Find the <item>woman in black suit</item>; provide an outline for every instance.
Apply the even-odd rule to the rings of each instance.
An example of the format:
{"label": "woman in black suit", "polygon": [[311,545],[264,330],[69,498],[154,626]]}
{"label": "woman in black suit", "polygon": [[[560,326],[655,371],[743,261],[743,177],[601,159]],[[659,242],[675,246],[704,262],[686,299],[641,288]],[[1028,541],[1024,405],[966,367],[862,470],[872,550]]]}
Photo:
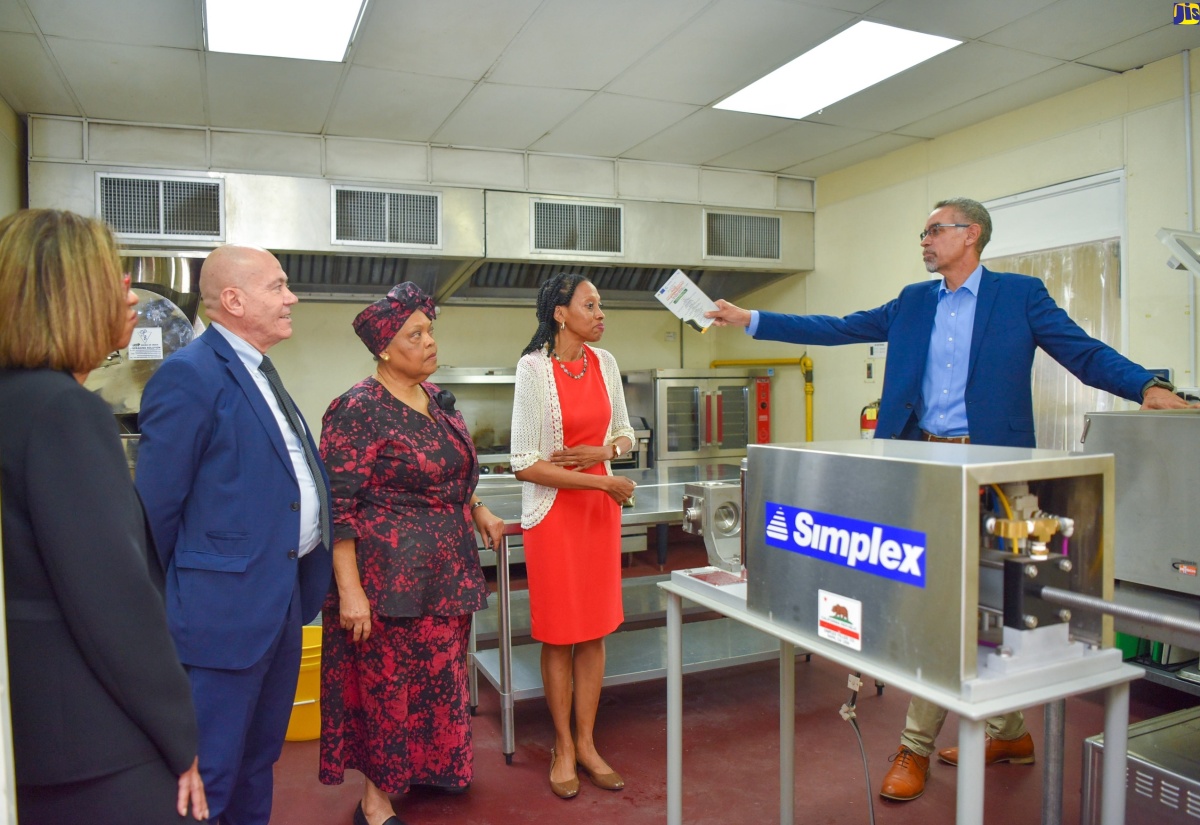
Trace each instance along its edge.
{"label": "woman in black suit", "polygon": [[0,220],[0,303],[8,316],[0,327],[0,516],[17,809],[21,825],[87,823],[177,823],[208,818],[197,762],[197,733],[189,683],[168,631],[162,596],[163,580],[108,406],[80,384],[105,355],[128,344],[136,317],[128,278],[122,277],[115,241],[103,223],[58,210],[24,210]]}

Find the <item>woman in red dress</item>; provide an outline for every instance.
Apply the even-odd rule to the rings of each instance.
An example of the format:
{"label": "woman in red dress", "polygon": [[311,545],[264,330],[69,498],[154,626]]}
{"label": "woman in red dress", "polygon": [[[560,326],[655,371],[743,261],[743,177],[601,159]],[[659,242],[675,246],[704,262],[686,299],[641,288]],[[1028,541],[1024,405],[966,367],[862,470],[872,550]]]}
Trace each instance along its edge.
{"label": "woman in red dress", "polygon": [[354,321],[355,330],[379,363],[376,372],[333,401],[324,417],[320,449],[330,477],[335,520],[334,561],[335,583],[323,611],[320,781],[340,785],[347,767],[361,771],[366,779],[362,800],[354,815],[354,825],[400,825],[388,794],[401,794],[411,785],[430,786],[453,792],[467,790],[473,775],[466,660],[471,614],[486,605],[487,592],[471,527],[479,530],[489,548],[499,542],[504,524],[474,496],[480,468],[466,424],[453,407],[453,396],[427,381],[437,367],[437,347],[432,336],[433,300],[409,281],[365,309]]}
{"label": "woman in red dress", "polygon": [[[623,622],[620,568],[620,504],[633,496],[634,481],[612,474],[608,462],[634,445],[616,360],[607,351],[587,346],[600,340],[604,330],[604,314],[596,287],[581,275],[559,275],[543,283],[536,306],[539,326],[518,364],[512,427],[512,469],[523,483],[522,520],[533,638],[542,642],[541,667],[544,690],[555,728],[549,776],[552,791],[561,798],[572,798],[579,792],[578,766],[596,786],[613,791],[625,787],[622,778],[597,752],[593,737],[605,662],[604,638]],[[571,730],[572,708],[575,722],[574,737]]]}

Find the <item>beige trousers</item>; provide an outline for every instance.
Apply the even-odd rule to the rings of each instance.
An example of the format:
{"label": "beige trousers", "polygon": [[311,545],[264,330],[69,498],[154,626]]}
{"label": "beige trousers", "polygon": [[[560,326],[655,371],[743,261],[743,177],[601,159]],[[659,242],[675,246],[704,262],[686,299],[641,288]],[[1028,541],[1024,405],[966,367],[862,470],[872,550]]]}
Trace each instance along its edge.
{"label": "beige trousers", "polygon": [[[911,700],[907,711],[906,726],[901,737],[901,744],[920,756],[929,757],[934,749],[934,743],[946,719],[947,711],[939,706],[914,696]],[[1020,738],[1027,733],[1023,715],[1020,711],[989,718],[986,722],[986,736],[998,740],[1012,740]]]}

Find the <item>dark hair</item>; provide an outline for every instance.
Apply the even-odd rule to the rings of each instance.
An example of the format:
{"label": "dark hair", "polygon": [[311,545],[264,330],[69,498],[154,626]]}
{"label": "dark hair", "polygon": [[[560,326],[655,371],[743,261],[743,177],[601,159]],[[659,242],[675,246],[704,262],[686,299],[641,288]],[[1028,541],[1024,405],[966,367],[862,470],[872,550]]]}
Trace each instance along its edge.
{"label": "dark hair", "polygon": [[528,354],[549,344],[552,346],[555,337],[556,325],[554,314],[556,307],[569,305],[578,285],[589,281],[584,275],[561,273],[548,278],[540,287],[537,300],[536,311],[538,326],[528,345],[522,351],[522,355]]}

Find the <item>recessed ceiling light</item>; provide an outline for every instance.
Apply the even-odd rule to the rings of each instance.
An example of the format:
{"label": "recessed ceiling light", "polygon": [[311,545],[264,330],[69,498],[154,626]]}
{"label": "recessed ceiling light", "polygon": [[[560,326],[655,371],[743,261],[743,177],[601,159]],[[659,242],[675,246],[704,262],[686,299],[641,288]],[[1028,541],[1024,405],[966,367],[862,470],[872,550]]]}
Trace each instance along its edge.
{"label": "recessed ceiling light", "polygon": [[718,103],[715,108],[798,119],[805,117],[956,46],[962,41],[897,28],[865,21],[856,24]]}
{"label": "recessed ceiling light", "polygon": [[207,49],[211,51],[337,62],[343,61],[367,0],[205,0],[205,32]]}

